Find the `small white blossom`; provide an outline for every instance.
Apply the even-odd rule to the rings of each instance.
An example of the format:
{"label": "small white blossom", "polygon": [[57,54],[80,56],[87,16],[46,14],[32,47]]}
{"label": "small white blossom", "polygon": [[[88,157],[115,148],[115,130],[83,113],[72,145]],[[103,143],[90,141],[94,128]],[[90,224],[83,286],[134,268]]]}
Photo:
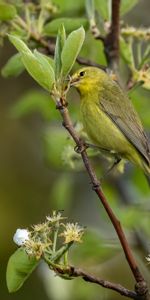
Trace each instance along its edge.
{"label": "small white blossom", "polygon": [[150,262],[150,253],[146,258],[146,259],[148,262],[149,264]]}
{"label": "small white blossom", "polygon": [[13,241],[19,246],[20,246],[24,245],[25,241],[29,240],[29,231],[25,229],[17,229],[16,232],[13,237]]}

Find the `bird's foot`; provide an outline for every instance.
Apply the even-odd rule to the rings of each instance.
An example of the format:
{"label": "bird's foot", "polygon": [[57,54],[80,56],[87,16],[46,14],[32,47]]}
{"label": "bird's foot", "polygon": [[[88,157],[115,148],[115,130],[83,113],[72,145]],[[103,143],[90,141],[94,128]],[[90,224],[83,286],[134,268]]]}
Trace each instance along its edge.
{"label": "bird's foot", "polygon": [[80,154],[84,151],[89,147],[88,144],[84,143],[86,142],[81,141],[79,144],[74,147],[74,151],[79,154]]}

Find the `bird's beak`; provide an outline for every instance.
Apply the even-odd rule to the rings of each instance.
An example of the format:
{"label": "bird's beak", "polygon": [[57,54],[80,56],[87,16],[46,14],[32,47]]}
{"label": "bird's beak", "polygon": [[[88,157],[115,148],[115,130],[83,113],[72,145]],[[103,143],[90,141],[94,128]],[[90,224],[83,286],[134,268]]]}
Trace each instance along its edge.
{"label": "bird's beak", "polygon": [[70,86],[76,86],[77,85],[79,81],[79,78],[76,74],[71,77],[70,78]]}

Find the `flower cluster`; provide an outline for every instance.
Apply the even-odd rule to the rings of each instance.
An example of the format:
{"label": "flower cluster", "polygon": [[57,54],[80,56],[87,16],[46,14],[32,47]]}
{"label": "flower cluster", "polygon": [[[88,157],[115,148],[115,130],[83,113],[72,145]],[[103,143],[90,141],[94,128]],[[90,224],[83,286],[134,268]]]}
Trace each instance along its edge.
{"label": "flower cluster", "polygon": [[138,39],[142,39],[146,40],[146,41],[150,39],[150,28],[139,28],[139,29],[132,27],[125,27],[127,28],[122,28],[121,30],[121,34],[126,37],[130,37],[131,36]]}
{"label": "flower cluster", "polygon": [[[62,216],[61,212],[53,211],[52,216],[47,216],[45,222],[39,224],[33,225],[30,231],[27,229],[17,229],[17,230],[13,238],[14,242],[19,246],[23,247],[28,255],[36,257],[38,259],[43,258],[48,256],[49,259],[56,260],[54,259],[59,256],[57,254],[58,252],[61,259],[61,250],[63,256],[65,252],[63,247],[66,247],[66,251],[68,251],[73,242],[81,242],[81,239],[84,232],[83,228],[76,223],[69,223],[65,224],[63,223],[66,218]],[[60,238],[62,239],[63,236],[63,241],[59,241],[59,243],[57,243]],[[59,244],[59,249],[57,249],[57,244]]]}
{"label": "flower cluster", "polygon": [[65,242],[63,243],[78,242],[82,242],[82,240],[81,239],[84,232],[84,229],[76,223],[75,224],[73,223],[66,223],[68,224],[64,225],[65,229],[63,233],[59,234],[65,238]]}

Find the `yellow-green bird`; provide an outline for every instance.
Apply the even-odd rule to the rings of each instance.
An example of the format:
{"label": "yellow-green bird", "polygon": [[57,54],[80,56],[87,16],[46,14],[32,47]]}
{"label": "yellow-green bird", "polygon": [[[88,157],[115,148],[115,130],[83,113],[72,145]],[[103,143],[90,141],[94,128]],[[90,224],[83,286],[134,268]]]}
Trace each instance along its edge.
{"label": "yellow-green bird", "polygon": [[80,106],[82,122],[85,130],[93,144],[101,149],[111,153],[119,160],[123,158],[133,163],[141,168],[144,172],[146,176],[150,178],[150,146],[139,117],[127,95],[121,88],[117,82],[113,80],[111,76],[99,68],[93,67],[84,67],[76,72],[71,78],[71,84],[77,88],[81,97],[81,106]]}

